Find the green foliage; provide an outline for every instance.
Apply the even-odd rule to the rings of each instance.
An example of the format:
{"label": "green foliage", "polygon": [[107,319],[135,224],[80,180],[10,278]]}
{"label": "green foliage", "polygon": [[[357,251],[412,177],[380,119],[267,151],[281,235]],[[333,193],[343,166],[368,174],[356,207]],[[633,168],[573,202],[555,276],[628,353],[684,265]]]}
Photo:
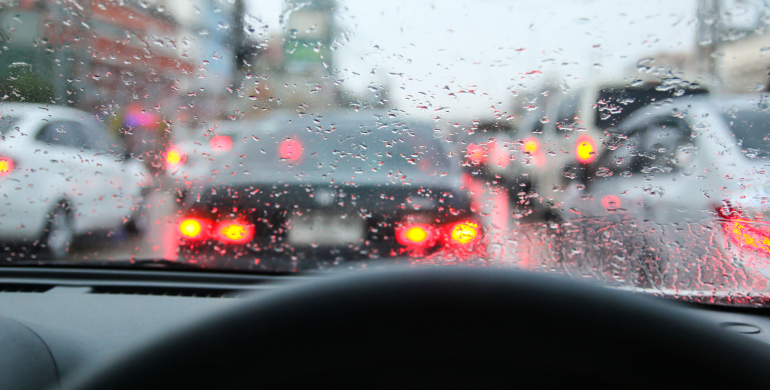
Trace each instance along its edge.
{"label": "green foliage", "polygon": [[0,100],[5,101],[21,102],[50,103],[54,98],[54,89],[52,84],[31,70],[22,70],[13,72],[6,77],[0,80]]}

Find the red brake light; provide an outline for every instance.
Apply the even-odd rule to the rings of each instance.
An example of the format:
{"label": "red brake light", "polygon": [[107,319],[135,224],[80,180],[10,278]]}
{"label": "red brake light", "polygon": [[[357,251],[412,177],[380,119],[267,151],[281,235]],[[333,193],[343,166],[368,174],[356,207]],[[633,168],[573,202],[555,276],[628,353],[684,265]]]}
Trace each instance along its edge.
{"label": "red brake light", "polygon": [[233,142],[229,136],[225,136],[219,135],[220,136],[215,136],[210,139],[210,146],[212,150],[219,151],[227,151],[231,149]]}
{"label": "red brake light", "polygon": [[169,167],[175,167],[181,164],[185,155],[178,149],[174,147],[170,147],[166,153],[166,162]]}
{"label": "red brake light", "polygon": [[224,221],[217,224],[216,233],[217,238],[220,242],[234,244],[244,244],[249,242],[253,239],[255,232],[253,225],[239,221]]}
{"label": "red brake light", "polygon": [[530,137],[523,140],[522,149],[523,152],[532,155],[536,154],[540,149],[540,144],[539,140],[533,137]]}
{"label": "red brake light", "polygon": [[399,244],[410,247],[428,247],[435,243],[436,237],[433,227],[426,224],[406,224],[396,228],[396,239]]}
{"label": "red brake light", "polygon": [[586,135],[579,137],[576,143],[575,151],[576,159],[581,163],[587,164],[592,162],[595,160],[597,152],[595,143],[591,137]]}
{"label": "red brake light", "polygon": [[466,155],[471,162],[475,164],[479,164],[483,163],[486,158],[486,151],[483,145],[478,145],[471,143],[467,146]]}
{"label": "red brake light", "polygon": [[190,240],[202,240],[207,238],[210,225],[210,222],[206,220],[197,218],[185,218],[179,221],[178,228],[179,234],[184,238]]}
{"label": "red brake light", "polygon": [[303,147],[300,141],[293,139],[286,139],[280,143],[279,148],[279,155],[282,160],[288,160],[292,162],[295,162],[300,160],[302,156],[302,151]]}
{"label": "red brake light", "polygon": [[450,226],[449,233],[450,242],[453,244],[458,244],[462,245],[470,243],[476,240],[480,235],[479,225],[474,222],[465,221],[454,224]]}
{"label": "red brake light", "polygon": [[13,171],[14,167],[14,161],[9,158],[2,157],[1,159],[0,157],[0,176],[4,176],[9,174]]}

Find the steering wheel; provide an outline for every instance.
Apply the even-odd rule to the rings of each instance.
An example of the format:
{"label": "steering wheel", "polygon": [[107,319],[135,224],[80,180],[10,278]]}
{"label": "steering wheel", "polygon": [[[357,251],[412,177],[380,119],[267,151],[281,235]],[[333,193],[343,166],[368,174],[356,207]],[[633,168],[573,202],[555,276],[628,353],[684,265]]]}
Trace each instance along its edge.
{"label": "steering wheel", "polygon": [[246,299],[235,309],[156,340],[122,358],[92,369],[64,385],[64,389],[248,389],[281,387],[388,388],[489,388],[590,386],[620,388],[712,388],[770,388],[770,347],[703,323],[681,310],[679,303],[607,289],[546,275],[493,269],[438,267],[429,269],[362,271],[349,275],[321,277],[311,282]]}

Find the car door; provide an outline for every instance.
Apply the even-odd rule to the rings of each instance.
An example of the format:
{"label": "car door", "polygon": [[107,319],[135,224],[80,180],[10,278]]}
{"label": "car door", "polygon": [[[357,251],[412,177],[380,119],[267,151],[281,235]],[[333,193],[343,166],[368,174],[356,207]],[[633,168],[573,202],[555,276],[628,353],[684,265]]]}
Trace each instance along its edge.
{"label": "car door", "polygon": [[693,181],[695,157],[697,149],[689,126],[683,119],[672,117],[657,117],[629,131],[613,135],[609,143],[613,149],[602,155],[593,169],[592,180],[589,184],[593,204],[588,209],[597,214],[608,212],[649,219],[661,223],[680,221],[691,218],[699,211],[700,204]]}
{"label": "car door", "polygon": [[94,202],[102,191],[101,182],[97,176],[97,167],[96,162],[90,159],[83,146],[87,143],[82,124],[75,120],[60,119],[52,121],[41,128],[36,136],[36,141],[43,145],[50,166],[50,170],[64,177],[66,184],[63,191],[73,211],[74,219],[74,227],[79,233],[99,225],[99,216],[93,209]]}
{"label": "car door", "polygon": [[86,120],[81,123],[84,139],[83,146],[90,162],[95,166],[94,187],[98,188],[94,193],[92,207],[93,212],[100,216],[99,226],[104,227],[115,227],[121,225],[126,217],[130,216],[137,200],[140,196],[141,190],[132,176],[132,172],[125,160],[125,145],[102,125],[95,122]]}

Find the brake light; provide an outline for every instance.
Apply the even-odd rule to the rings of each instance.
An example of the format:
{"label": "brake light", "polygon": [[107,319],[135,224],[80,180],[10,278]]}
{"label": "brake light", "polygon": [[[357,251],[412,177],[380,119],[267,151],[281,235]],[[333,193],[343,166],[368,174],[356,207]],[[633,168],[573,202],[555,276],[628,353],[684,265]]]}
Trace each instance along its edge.
{"label": "brake light", "polygon": [[411,247],[425,247],[432,246],[435,242],[435,234],[432,226],[425,224],[407,224],[396,228],[396,239],[399,244]]}
{"label": "brake light", "polygon": [[182,162],[184,155],[179,149],[171,147],[173,148],[169,148],[166,154],[166,162],[168,166],[173,167],[178,166]]}
{"label": "brake light", "polygon": [[452,244],[457,244],[463,245],[475,241],[479,236],[479,225],[474,222],[462,222],[451,225],[449,235]]}
{"label": "brake light", "polygon": [[219,151],[227,151],[231,149],[233,143],[231,137],[227,136],[218,135],[211,138],[210,141],[210,146],[212,150]]}
{"label": "brake light", "polygon": [[280,159],[295,162],[300,160],[302,156],[302,144],[298,140],[292,139],[286,139],[280,143],[279,148],[279,153]]}
{"label": "brake light", "polygon": [[722,225],[723,230],[729,239],[743,248],[749,248],[757,250],[766,254],[770,252],[770,225],[762,221],[753,221],[743,217],[743,211],[739,208],[734,207],[729,201],[725,201],[723,205],[715,207],[718,215],[723,222]]}
{"label": "brake light", "polygon": [[575,150],[576,159],[581,163],[587,164],[592,162],[595,160],[597,151],[596,150],[596,144],[590,136],[582,136],[577,139]]}
{"label": "brake light", "polygon": [[486,151],[483,145],[478,145],[471,143],[467,146],[466,155],[471,162],[475,164],[479,164],[483,163],[486,157]]}
{"label": "brake light", "polygon": [[253,239],[255,231],[253,225],[239,221],[225,221],[218,224],[216,231],[218,240],[224,243],[237,244],[244,244],[249,242]]}
{"label": "brake light", "polygon": [[9,174],[13,171],[14,167],[14,161],[9,158],[8,158],[2,157],[4,158],[0,158],[0,176],[4,176]]}
{"label": "brake light", "polygon": [[540,143],[536,138],[532,137],[531,137],[524,140],[523,139],[522,151],[530,155],[536,154],[540,149]]}
{"label": "brake light", "polygon": [[194,218],[185,218],[179,221],[178,230],[181,236],[186,239],[193,240],[201,240],[207,238],[207,232],[210,225],[208,221],[202,219]]}

